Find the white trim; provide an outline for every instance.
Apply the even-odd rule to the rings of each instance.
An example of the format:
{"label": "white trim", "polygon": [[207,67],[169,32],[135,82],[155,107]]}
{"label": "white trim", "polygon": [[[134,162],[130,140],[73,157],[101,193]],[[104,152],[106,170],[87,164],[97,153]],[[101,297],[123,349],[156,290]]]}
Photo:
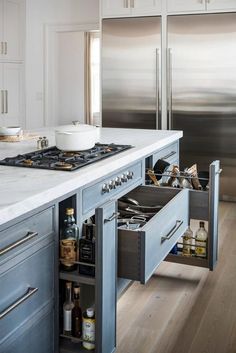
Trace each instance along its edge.
{"label": "white trim", "polygon": [[54,37],[56,33],[61,32],[76,32],[81,31],[85,32],[90,31],[95,31],[99,30],[99,23],[91,23],[87,24],[46,24],[44,27],[44,116],[43,120],[44,126],[54,126],[56,122],[51,120],[54,115],[51,110],[53,105],[51,104],[52,100],[51,94],[53,86],[53,81],[50,74],[53,66],[53,53]]}

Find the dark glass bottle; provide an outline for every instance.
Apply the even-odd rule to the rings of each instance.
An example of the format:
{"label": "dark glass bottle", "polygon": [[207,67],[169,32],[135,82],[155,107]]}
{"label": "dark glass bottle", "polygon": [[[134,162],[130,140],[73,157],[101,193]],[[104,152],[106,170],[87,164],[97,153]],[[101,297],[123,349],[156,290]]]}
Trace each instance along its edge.
{"label": "dark glass bottle", "polygon": [[78,231],[78,227],[75,223],[74,213],[74,209],[72,208],[67,208],[66,211],[66,217],[64,221],[64,227],[62,235],[62,238],[60,242],[60,251],[61,265],[62,269],[66,270],[67,271],[71,271],[75,270],[77,266],[73,261],[77,261],[77,245]]}
{"label": "dark glass bottle", "polygon": [[[94,224],[86,224],[85,229],[85,234],[79,241],[79,261],[82,262],[91,264],[95,264],[95,249]],[[95,267],[88,266],[84,265],[79,265],[79,273],[85,275],[91,276],[95,277]]]}
{"label": "dark glass bottle", "polygon": [[79,287],[75,286],[74,289],[74,307],[72,311],[72,335],[75,337],[80,338],[82,335],[82,311],[80,305],[79,291]]}

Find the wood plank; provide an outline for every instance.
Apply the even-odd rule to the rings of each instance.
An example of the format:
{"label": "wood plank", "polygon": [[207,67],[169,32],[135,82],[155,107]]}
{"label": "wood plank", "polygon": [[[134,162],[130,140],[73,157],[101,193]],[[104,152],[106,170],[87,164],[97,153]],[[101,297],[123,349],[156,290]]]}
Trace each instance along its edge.
{"label": "wood plank", "polygon": [[221,202],[220,207],[219,234],[219,261],[213,273],[205,269],[185,265],[173,264],[165,262],[161,264],[156,273],[145,286],[134,283],[120,299],[118,305],[118,346],[117,353],[236,353],[236,347],[236,242],[236,203]]}

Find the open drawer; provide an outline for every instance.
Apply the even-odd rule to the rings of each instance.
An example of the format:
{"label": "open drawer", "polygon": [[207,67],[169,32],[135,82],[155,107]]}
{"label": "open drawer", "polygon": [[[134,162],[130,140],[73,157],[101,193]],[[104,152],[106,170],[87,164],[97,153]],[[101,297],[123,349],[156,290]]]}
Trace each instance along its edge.
{"label": "open drawer", "polygon": [[139,186],[127,195],[132,198],[137,200],[139,204],[148,206],[159,205],[163,206],[161,210],[154,216],[141,228],[134,230],[118,229],[118,276],[133,280],[138,280],[144,285],[154,272],[157,267],[164,259],[174,245],[182,235],[188,226],[189,212],[189,194],[188,190],[172,189],[158,188],[150,186]]}

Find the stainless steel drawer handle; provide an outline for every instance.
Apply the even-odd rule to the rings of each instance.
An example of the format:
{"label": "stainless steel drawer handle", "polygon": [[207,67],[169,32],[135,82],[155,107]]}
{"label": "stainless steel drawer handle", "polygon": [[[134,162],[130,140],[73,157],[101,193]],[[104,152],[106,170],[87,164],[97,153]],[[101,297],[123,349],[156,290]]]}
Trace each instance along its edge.
{"label": "stainless steel drawer handle", "polygon": [[180,227],[183,223],[183,221],[179,220],[177,220],[175,225],[166,236],[161,237],[161,241],[162,243],[167,240],[171,239],[172,237],[175,233]]}
{"label": "stainless steel drawer handle", "polygon": [[176,151],[173,151],[171,152],[167,155],[161,158],[162,159],[164,160],[169,158],[177,153]]}
{"label": "stainless steel drawer handle", "polygon": [[107,223],[112,221],[117,218],[119,218],[117,217],[121,214],[119,212],[115,212],[114,214],[113,212],[113,215],[107,219],[104,220],[104,223]]}
{"label": "stainless steel drawer handle", "polygon": [[0,250],[0,256],[3,255],[8,252],[24,243],[30,240],[39,234],[36,232],[28,232],[27,235],[14,243],[13,243],[6,247]]}
{"label": "stainless steel drawer handle", "polygon": [[29,287],[26,293],[19,299],[14,303],[1,312],[0,313],[0,319],[4,318],[4,317],[17,307],[26,300],[30,297],[39,290],[37,289],[39,288],[33,288]]}

